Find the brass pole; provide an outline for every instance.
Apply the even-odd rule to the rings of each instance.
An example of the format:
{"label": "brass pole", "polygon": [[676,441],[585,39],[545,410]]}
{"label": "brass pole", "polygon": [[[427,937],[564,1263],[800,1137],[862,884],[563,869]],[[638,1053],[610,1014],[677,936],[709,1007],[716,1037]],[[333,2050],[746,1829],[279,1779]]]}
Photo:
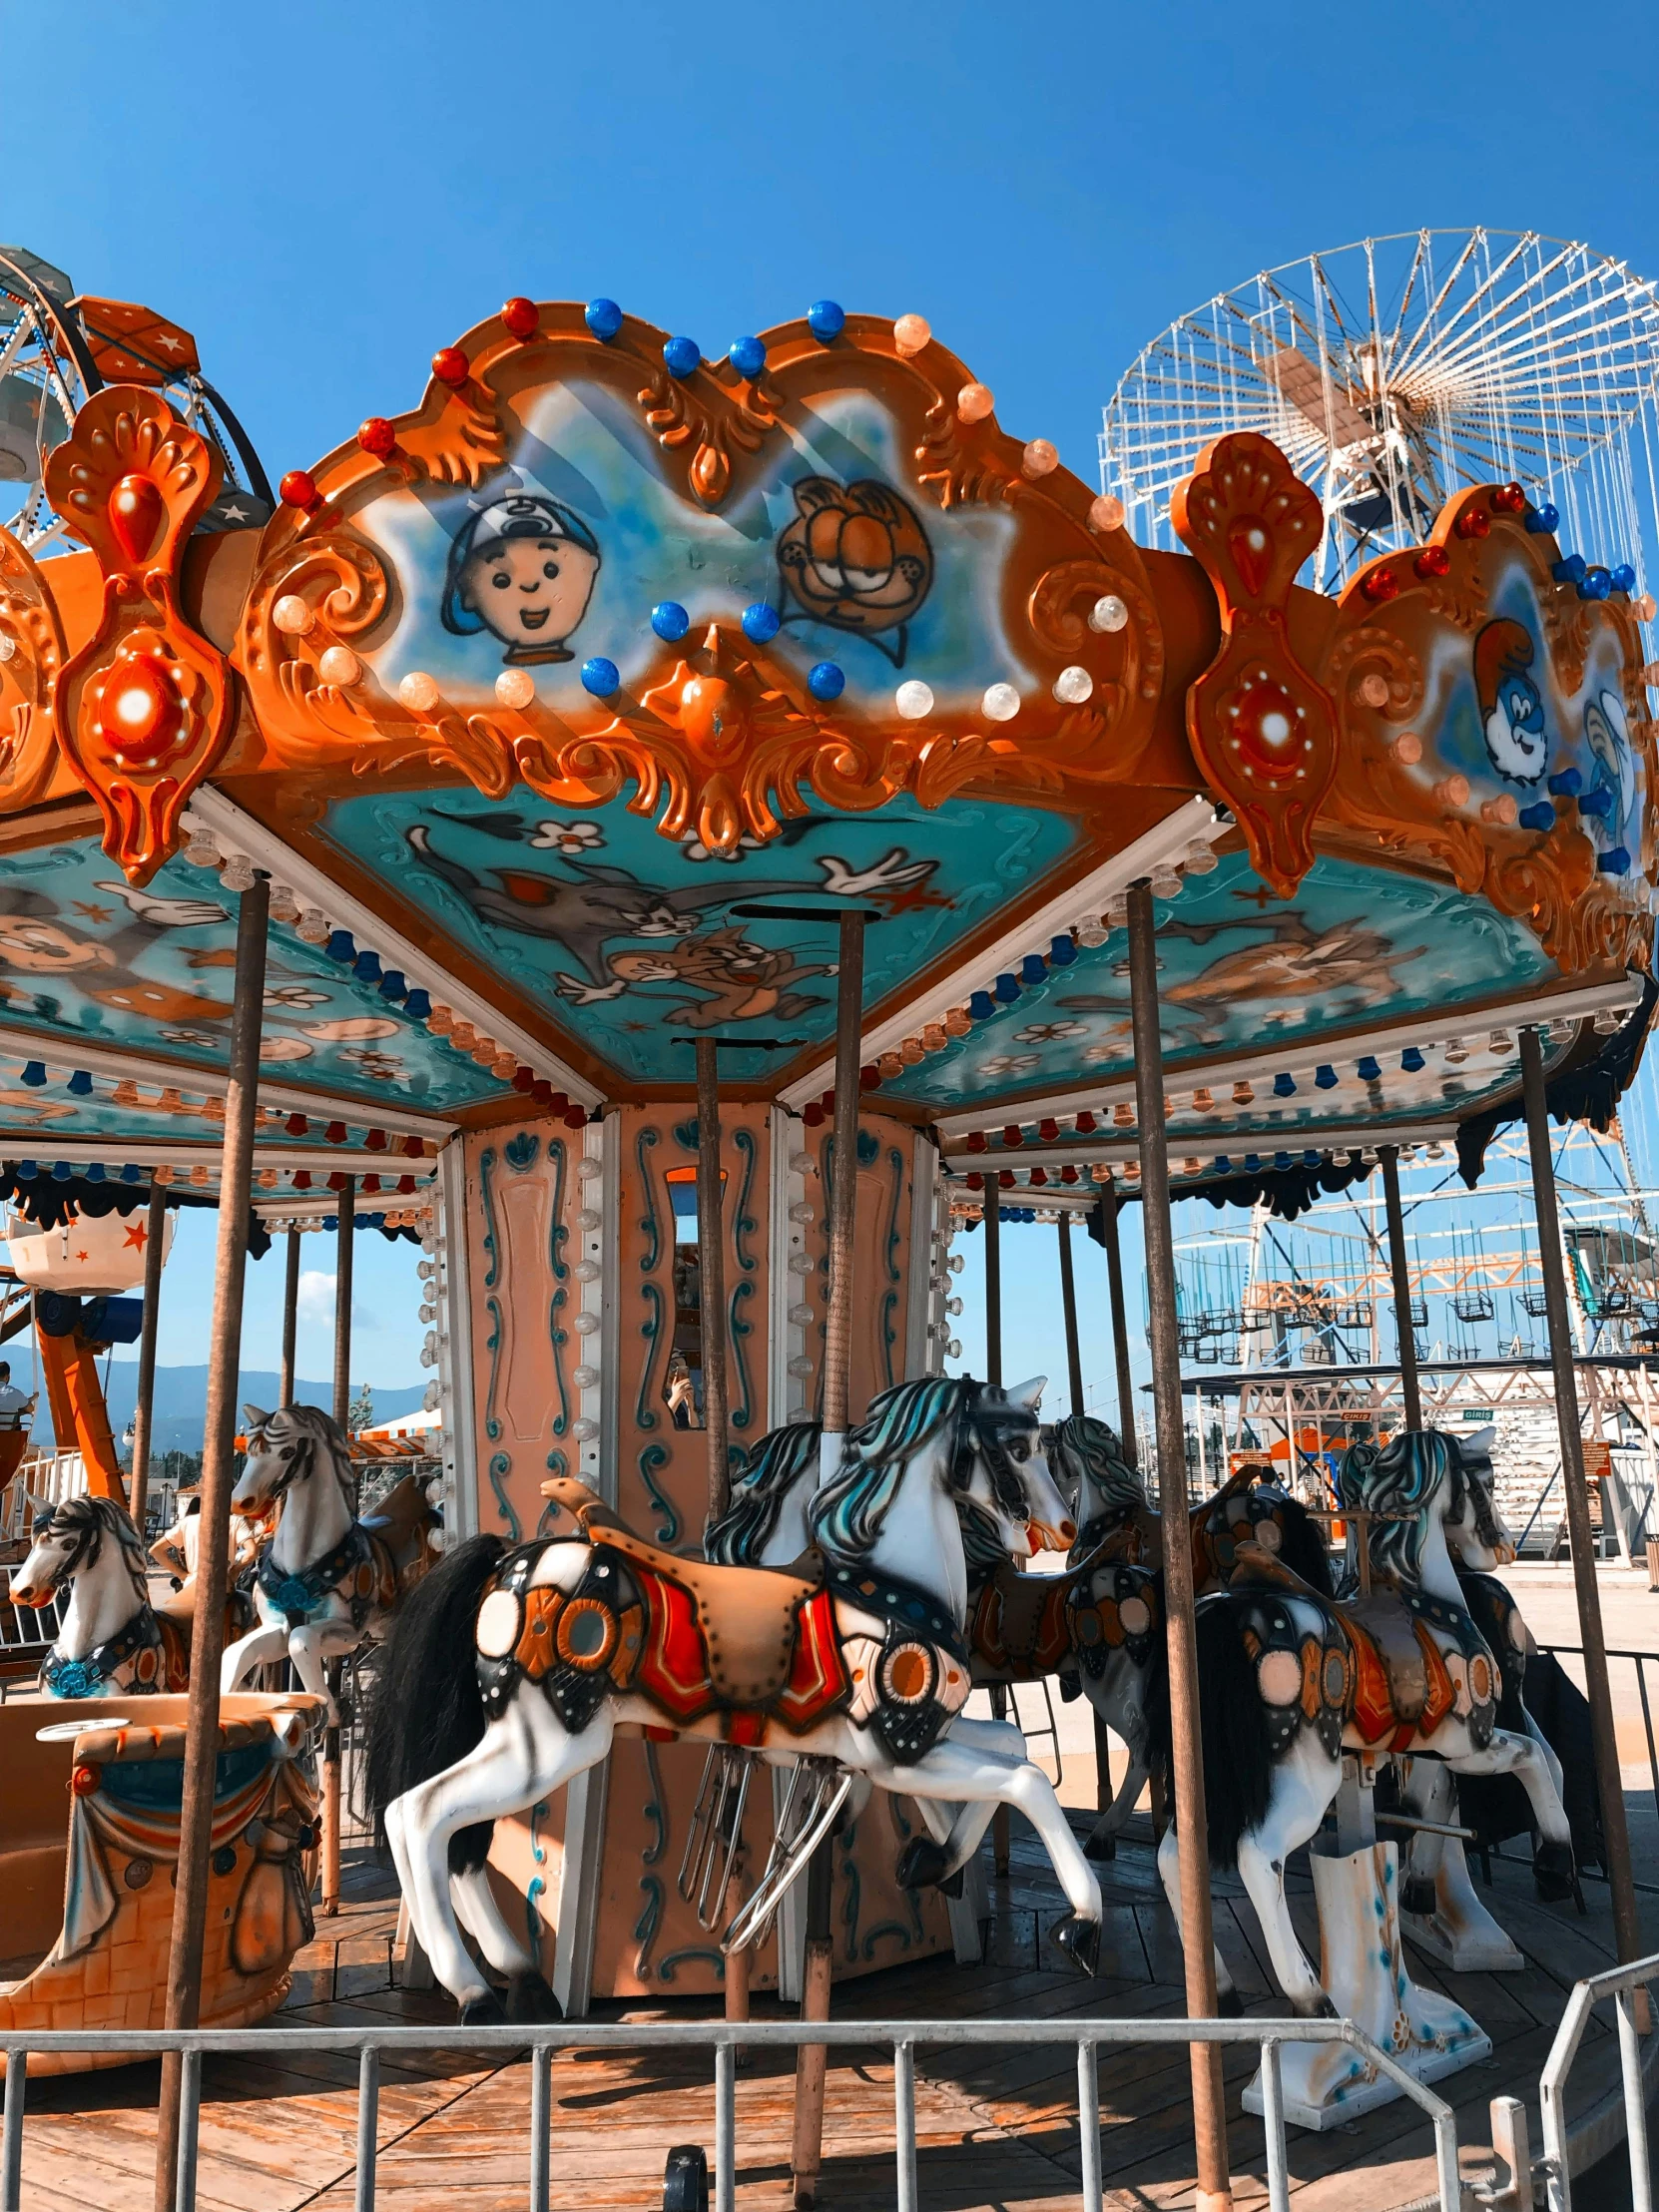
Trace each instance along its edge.
{"label": "brass pole", "polygon": [[[1188,2015],[1207,2018],[1217,2011],[1201,1727],[1198,1700],[1192,1549],[1186,1481],[1185,1431],[1178,1343],[1153,902],[1150,884],[1143,877],[1128,892],[1129,954],[1137,1111],[1166,1596],[1169,1693],[1179,1851],[1182,1934]],[[1230,2212],[1231,2201],[1220,2045],[1190,2047],[1197,2161],[1197,2212]]]}
{"label": "brass pole", "polygon": [[1389,1260],[1398,1337],[1404,1425],[1408,1431],[1420,1431],[1423,1424],[1398,1174],[1398,1147],[1386,1144],[1379,1149],[1383,1181]]}
{"label": "brass pole", "polygon": [[[171,2029],[194,2028],[199,2019],[220,1725],[220,1681],[228,1575],[237,1403],[269,908],[269,881],[260,875],[241,896],[224,1132],[200,1510],[200,1544],[192,1643],[177,1876],[170,1948],[165,2023]],[[156,2212],[171,2212],[175,2196],[183,2060],[176,2052],[163,2057],[155,2181]]]}
{"label": "brass pole", "polygon": [[[833,1175],[828,1226],[830,1273],[823,1395],[824,1473],[831,1472],[849,1422],[853,1249],[856,1214],[857,1136],[860,1077],[864,914],[856,909],[839,915],[833,1121]],[[815,2205],[821,2178],[828,2051],[825,2045],[804,2045],[799,2049],[792,2149],[792,2199],[799,2212]],[[801,2018],[827,2020],[830,2013],[832,1834],[815,1849],[807,1874],[806,1931]]]}
{"label": "brass pole", "polygon": [[984,1288],[986,1327],[986,1381],[999,1387],[1003,1382],[1002,1359],[1002,1319],[1000,1245],[1000,1188],[997,1170],[987,1173],[983,1213],[984,1249]]}
{"label": "brass pole", "polygon": [[1541,1044],[1536,1028],[1525,1027],[1519,1037],[1525,1113],[1569,1534],[1616,1942],[1620,1962],[1640,1956],[1643,1949],[1634,1891],[1629,1837],[1610,1693],[1605,1642],[1583,1464],[1580,1419],[1544,1086]]}
{"label": "brass pole", "polygon": [[1070,1409],[1075,1415],[1084,1411],[1083,1388],[1072,1243],[1071,1239],[1072,1223],[1069,1211],[1061,1210],[1057,1225],[1061,1288],[1068,1371]]}
{"label": "brass pole", "polygon": [[707,1514],[710,1525],[725,1514],[730,1502],[729,1425],[725,1301],[718,1047],[713,1037],[699,1036],[695,1041],[698,1144],[697,1191],[701,1361],[707,1455]]}
{"label": "brass pole", "polygon": [[153,1184],[148,1208],[143,1295],[143,1314],[137,1382],[132,1472],[130,1491],[132,1519],[142,1538],[146,1522],[149,1467],[151,1452],[160,1291],[165,1246],[166,1196],[164,1187]]}
{"label": "brass pole", "polygon": [[1107,1186],[1100,1199],[1107,1257],[1119,1409],[1120,1443],[1124,1460],[1131,1466],[1138,1466],[1138,1443],[1132,1391],[1132,1375],[1119,1230],[1119,1200],[1115,1187]]}
{"label": "brass pole", "polygon": [[297,1301],[300,1266],[301,1231],[291,1227],[286,1233],[282,1326],[278,1401],[279,1407],[291,1407],[294,1397]]}
{"label": "brass pole", "polygon": [[336,1276],[333,1367],[333,1418],[343,1431],[347,1428],[350,1399],[351,1300],[354,1251],[355,1179],[347,1176],[338,1195],[336,1246]]}

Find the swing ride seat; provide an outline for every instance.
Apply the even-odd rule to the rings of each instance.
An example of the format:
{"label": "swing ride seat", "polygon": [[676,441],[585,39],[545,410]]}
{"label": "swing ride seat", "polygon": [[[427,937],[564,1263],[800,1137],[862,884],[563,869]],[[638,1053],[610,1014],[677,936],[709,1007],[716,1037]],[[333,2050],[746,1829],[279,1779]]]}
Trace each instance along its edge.
{"label": "swing ride seat", "polygon": [[542,1483],[541,1492],[577,1521],[583,1535],[689,1594],[706,1648],[711,1686],[720,1703],[741,1709],[769,1706],[788,1686],[794,1664],[802,1607],[824,1589],[822,1578],[809,1579],[783,1569],[726,1566],[676,1554],[637,1535],[579,1479],[561,1476]]}

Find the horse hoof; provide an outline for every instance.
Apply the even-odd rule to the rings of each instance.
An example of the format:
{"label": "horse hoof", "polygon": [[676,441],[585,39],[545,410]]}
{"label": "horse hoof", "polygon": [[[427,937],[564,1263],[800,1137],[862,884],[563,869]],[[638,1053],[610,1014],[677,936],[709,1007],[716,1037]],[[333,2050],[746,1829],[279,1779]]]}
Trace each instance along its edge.
{"label": "horse hoof", "polygon": [[929,1837],[919,1835],[911,1838],[902,1849],[896,1865],[896,1882],[901,1889],[912,1890],[942,1886],[949,1861],[943,1848]]}
{"label": "horse hoof", "polygon": [[1087,1977],[1093,1978],[1098,1971],[1101,1931],[1101,1924],[1073,1913],[1068,1915],[1052,1930],[1052,1940],[1067,1961]]}
{"label": "horse hoof", "polygon": [[459,2007],[459,2024],[463,2026],[487,2026],[507,2024],[507,2012],[500,1995],[493,1990],[488,1990],[485,1994],[465,2000]]}
{"label": "horse hoof", "polygon": [[1436,1909],[1436,1896],[1433,1882],[1424,1876],[1413,1876],[1407,1878],[1401,1889],[1399,1910],[1409,1915],[1431,1919]]}
{"label": "horse hoof", "polygon": [[1533,1866],[1535,1890],[1540,1901],[1549,1903],[1564,1902],[1572,1897],[1574,1866],[1571,1845],[1542,1839],[1535,1848]]}
{"label": "horse hoof", "polygon": [[506,2019],[513,2024],[539,2024],[562,2021],[564,2016],[559,2000],[538,1969],[511,1978],[506,1999]]}
{"label": "horse hoof", "polygon": [[1243,2000],[1237,1987],[1229,1987],[1218,1992],[1217,2005],[1217,2016],[1223,2018],[1242,2017],[1244,2009]]}
{"label": "horse hoof", "polygon": [[1115,1861],[1117,1844],[1115,1836],[1108,1836],[1097,1838],[1092,1836],[1085,1841],[1083,1848],[1086,1857],[1095,1862]]}

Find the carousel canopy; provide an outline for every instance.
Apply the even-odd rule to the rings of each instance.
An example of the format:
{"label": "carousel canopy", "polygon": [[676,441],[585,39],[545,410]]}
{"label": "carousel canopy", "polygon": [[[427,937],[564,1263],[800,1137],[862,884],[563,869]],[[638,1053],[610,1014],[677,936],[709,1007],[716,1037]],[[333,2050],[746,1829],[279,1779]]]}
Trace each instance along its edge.
{"label": "carousel canopy", "polygon": [[[718,1035],[729,1089],[816,1111],[830,1080],[838,914],[866,913],[864,1080],[884,1111],[935,1125],[956,1171],[1127,1158],[1136,1137],[1122,893],[1149,874],[1157,897],[1169,1127],[1179,1172],[1225,1176],[1261,1159],[1446,1133],[1516,1093],[1516,1023],[1544,1022],[1552,1072],[1588,1060],[1638,1001],[1650,943],[1652,744],[1633,579],[1613,548],[1569,549],[1515,484],[1457,493],[1420,544],[1381,556],[1332,598],[1296,587],[1322,529],[1318,501],[1267,439],[1243,432],[1211,446],[1171,508],[1186,553],[1144,552],[1047,443],[1003,431],[990,392],[914,318],[846,316],[830,304],[715,357],[612,306],[515,302],[436,356],[422,398],[288,476],[264,527],[224,528],[220,451],[150,368],[90,392],[42,472],[42,494],[76,551],[42,558],[0,533],[0,1111],[8,1158],[184,1161],[216,1150],[240,889],[261,868],[275,886],[262,1061],[261,1163],[283,1174],[426,1157],[453,1128],[690,1090],[694,1039]],[[173,325],[97,300],[82,319],[106,372]]]}

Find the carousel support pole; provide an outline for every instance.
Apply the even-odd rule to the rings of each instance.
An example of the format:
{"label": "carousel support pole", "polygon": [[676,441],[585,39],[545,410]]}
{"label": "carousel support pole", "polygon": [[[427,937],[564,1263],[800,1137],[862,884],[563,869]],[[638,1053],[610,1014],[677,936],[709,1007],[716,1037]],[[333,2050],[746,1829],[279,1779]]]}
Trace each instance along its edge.
{"label": "carousel support pole", "polygon": [[[349,1434],[351,1323],[355,1222],[355,1179],[347,1175],[338,1194],[332,1398],[332,1416],[342,1431]],[[342,1770],[341,1728],[337,1724],[324,1730],[321,1775],[320,1917],[337,1917],[339,1903]],[[327,1687],[337,1710],[342,1687],[342,1665],[336,1659],[327,1663]],[[352,1507],[355,1516],[357,1504],[354,1481]]]}
{"label": "carousel support pole", "polygon": [[285,1237],[285,1265],[278,1401],[281,1408],[291,1407],[294,1393],[295,1376],[297,1300],[300,1269],[301,1231],[290,1227]]}
{"label": "carousel support pole", "polygon": [[[260,875],[241,896],[224,1135],[200,1510],[200,1547],[193,1629],[177,1874],[168,1972],[165,2024],[171,2029],[193,2029],[199,2022],[220,1725],[220,1670],[223,1656],[239,1372],[269,908],[269,881]],[[156,2212],[173,2212],[183,2080],[182,2057],[171,2053],[163,2059],[155,2176]]]}
{"label": "carousel support pole", "polygon": [[1423,1423],[1398,1173],[1398,1147],[1386,1144],[1379,1149],[1383,1181],[1389,1262],[1399,1346],[1404,1426],[1409,1431],[1420,1431]]}
{"label": "carousel support pole", "polygon": [[148,1209],[142,1324],[138,1370],[130,1501],[131,1516],[142,1538],[145,1529],[152,1432],[160,1291],[165,1244],[166,1196],[163,1186],[153,1185]]}
{"label": "carousel support pole", "polygon": [[723,1516],[730,1504],[729,1423],[727,1377],[718,1044],[712,1037],[700,1036],[695,1040],[698,1147],[697,1189],[701,1343],[709,1524]]}
{"label": "carousel support pole", "polygon": [[1100,1203],[1108,1268],[1119,1413],[1120,1443],[1123,1458],[1131,1466],[1138,1466],[1138,1443],[1132,1391],[1132,1371],[1119,1230],[1120,1203],[1115,1186],[1108,1186],[1101,1192]]}
{"label": "carousel support pole", "polygon": [[[1214,2017],[1217,2009],[1201,1727],[1198,1703],[1192,1550],[1185,1480],[1185,1439],[1179,1356],[1153,905],[1150,883],[1143,877],[1128,892],[1129,955],[1138,1125],[1166,1594],[1169,1686],[1187,2006],[1189,2017]],[[1197,2164],[1197,2212],[1229,2212],[1232,2207],[1220,2045],[1193,2045],[1190,2050]]]}
{"label": "carousel support pole", "polygon": [[[844,910],[839,918],[833,1124],[833,1177],[829,1224],[830,1283],[827,1318],[823,1410],[826,1476],[837,1463],[849,1419],[852,1304],[852,1267],[856,1210],[857,1132],[860,1077],[864,912]],[[824,2045],[803,2045],[798,2057],[792,2162],[792,2198],[799,2212],[816,2204],[821,2178],[828,2050]],[[830,2012],[832,1834],[818,1846],[809,1865],[801,2018],[828,2020]]]}
{"label": "carousel support pole", "polygon": [[[1000,1241],[1000,1186],[998,1172],[993,1169],[987,1176],[983,1221],[985,1240],[986,1380],[998,1387],[1003,1382]],[[992,1822],[993,1872],[996,1879],[1007,1879],[1011,1867],[1011,1821],[1007,1806],[998,1806]],[[1009,1717],[1009,1691],[1000,1684],[990,1686],[989,1695],[992,1717],[1000,1721]]]}
{"label": "carousel support pole", "polygon": [[[1057,1223],[1062,1301],[1066,1341],[1070,1409],[1074,1415],[1084,1411],[1084,1401],[1072,1243],[1072,1220],[1069,1211],[1061,1210]],[[1096,1799],[1097,1813],[1105,1813],[1113,1803],[1109,1734],[1097,1711],[1092,1714],[1097,1781]]]}
{"label": "carousel support pole", "polygon": [[1628,1829],[1610,1694],[1606,1648],[1586,1490],[1574,1361],[1551,1152],[1540,1037],[1535,1027],[1520,1030],[1522,1084],[1564,1486],[1575,1589],[1618,1957],[1622,1963],[1640,1955],[1643,1948],[1636,1906]]}

